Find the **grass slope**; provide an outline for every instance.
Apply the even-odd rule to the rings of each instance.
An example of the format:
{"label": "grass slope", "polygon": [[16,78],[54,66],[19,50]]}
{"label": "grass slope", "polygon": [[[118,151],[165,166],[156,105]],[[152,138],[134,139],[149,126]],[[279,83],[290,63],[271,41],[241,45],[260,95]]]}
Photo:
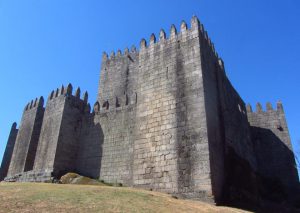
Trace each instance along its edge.
{"label": "grass slope", "polygon": [[131,188],[123,187],[115,187],[92,185],[79,185],[57,184],[35,183],[6,183],[0,182],[0,212],[56,212],[106,212],[173,212],[171,213],[180,212],[246,212],[238,209],[223,207],[218,207],[197,201],[175,199],[168,195],[162,193]]}

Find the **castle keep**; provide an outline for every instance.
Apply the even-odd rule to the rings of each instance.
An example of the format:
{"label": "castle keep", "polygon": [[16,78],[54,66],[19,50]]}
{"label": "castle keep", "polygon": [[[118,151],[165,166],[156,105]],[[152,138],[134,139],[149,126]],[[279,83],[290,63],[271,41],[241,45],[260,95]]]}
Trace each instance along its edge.
{"label": "castle keep", "polygon": [[282,104],[278,102],[275,109],[268,103],[265,111],[259,103],[255,111],[243,101],[226,76],[224,65],[202,25],[194,16],[188,29],[186,22],[182,22],[179,33],[172,25],[169,38],[162,29],[157,40],[153,33],[150,38],[149,44],[143,39],[138,50],[134,47],[108,55],[104,53],[102,59],[99,86],[97,100],[91,109],[86,92],[82,96],[79,88],[74,92],[71,84],[51,92],[45,106],[43,97],[30,102],[25,107],[19,129],[13,124],[1,166],[0,180],[11,181],[49,181],[58,178],[68,172],[74,172],[108,182],[172,193],[182,197],[200,199],[221,203],[238,198],[255,202],[265,196],[264,192],[277,193],[265,183],[274,183],[288,195],[298,183],[298,176]]}

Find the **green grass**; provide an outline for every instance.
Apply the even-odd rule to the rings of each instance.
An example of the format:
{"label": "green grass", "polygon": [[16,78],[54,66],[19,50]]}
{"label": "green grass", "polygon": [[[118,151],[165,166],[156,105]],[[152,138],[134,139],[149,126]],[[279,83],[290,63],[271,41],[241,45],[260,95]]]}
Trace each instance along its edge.
{"label": "green grass", "polygon": [[0,212],[75,212],[159,212],[244,212],[240,210],[224,207],[216,207],[212,205],[196,201],[175,199],[168,195],[161,193],[125,187],[116,187],[93,185],[80,185],[58,184],[34,183],[0,183]]}

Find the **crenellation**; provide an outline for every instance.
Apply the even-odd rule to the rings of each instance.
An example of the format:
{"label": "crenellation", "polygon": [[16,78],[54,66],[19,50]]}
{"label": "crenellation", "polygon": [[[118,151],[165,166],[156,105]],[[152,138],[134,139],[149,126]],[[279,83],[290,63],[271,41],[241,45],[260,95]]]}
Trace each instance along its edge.
{"label": "crenellation", "polygon": [[193,16],[191,20],[191,30],[195,31],[195,30],[199,31],[197,30],[201,30],[202,27],[201,26],[199,19],[195,16]]}
{"label": "crenellation", "polygon": [[122,55],[122,53],[120,49],[117,51],[117,57],[121,57]]}
{"label": "crenellation", "polygon": [[30,104],[29,103],[25,106],[24,111],[25,111],[29,109]]}
{"label": "crenellation", "polygon": [[24,109],[24,111],[30,110],[34,109],[38,107],[43,107],[44,101],[43,97],[41,96],[39,99],[37,98],[33,100],[32,100],[27,104],[26,105]]}
{"label": "crenellation", "polygon": [[263,116],[269,113],[270,114],[274,115],[277,114],[284,113],[283,111],[283,107],[281,102],[279,100],[276,104],[276,109],[274,109],[271,102],[267,102],[265,105],[266,107],[264,110],[261,103],[256,103],[256,110],[254,111],[252,110],[252,106],[249,104],[247,104],[246,109],[247,109],[247,113],[255,114],[257,115],[261,115]]}
{"label": "crenellation", "polygon": [[159,35],[159,41],[162,41],[166,40],[166,34],[164,30],[162,29],[161,28]]}
{"label": "crenellation", "polygon": [[78,87],[75,93],[75,97],[80,99],[80,95],[81,91],[80,92],[80,87]]}
{"label": "crenellation", "polygon": [[44,100],[43,96],[39,96],[41,97],[38,99],[37,107],[43,107],[44,105]]}
{"label": "crenellation", "polygon": [[263,112],[262,105],[258,102],[256,105],[256,112],[259,113]]}
{"label": "crenellation", "polygon": [[271,103],[269,102],[267,102],[266,105],[266,109],[268,112],[273,111],[273,108]]}
{"label": "crenellation", "polygon": [[37,103],[38,99],[36,98],[34,102],[33,108],[34,107],[38,106],[37,105]]}
{"label": "crenellation", "polygon": [[140,51],[142,51],[147,48],[147,43],[145,39],[143,39],[145,38],[141,39],[140,44]]}
{"label": "crenellation", "polygon": [[221,70],[225,72],[225,70],[224,61],[220,58],[218,58],[218,62],[221,69]]}
{"label": "crenellation", "polygon": [[183,34],[187,33],[188,29],[186,22],[183,20],[181,23],[180,28],[180,32]]}
{"label": "crenellation", "polygon": [[216,55],[216,53],[214,43],[211,43],[211,47],[214,54]]}
{"label": "crenellation", "polygon": [[85,104],[89,103],[88,102],[88,92],[86,91],[83,96],[84,105]]}
{"label": "crenellation", "polygon": [[102,54],[102,63],[106,62],[109,58],[107,53],[104,51]]}
{"label": "crenellation", "polygon": [[252,113],[253,112],[252,107],[250,104],[247,104],[246,109],[247,109],[247,113]]}
{"label": "crenellation", "polygon": [[204,39],[208,42],[206,43],[209,44],[209,38],[208,33],[205,29],[203,35]]}
{"label": "crenellation", "polygon": [[55,97],[58,97],[60,95],[59,90],[59,88],[57,88],[55,93]]}
{"label": "crenellation", "polygon": [[183,20],[178,34],[175,26],[171,24],[170,35],[167,39],[165,31],[161,28],[157,42],[155,34],[151,34],[148,45],[145,39],[141,39],[139,52],[133,45],[130,49],[112,51],[110,55],[103,51],[97,99],[92,109],[88,101],[88,93],[84,92],[81,98],[80,87],[72,94],[73,86],[69,84],[51,92],[45,107],[43,97],[33,100],[26,105],[19,129],[13,125],[4,158],[6,167],[9,165],[7,176],[3,165],[0,171],[0,178],[6,176],[5,181],[49,181],[55,179],[68,172],[74,172],[113,183],[121,183],[127,186],[139,187],[173,194],[179,197],[203,200],[220,204],[233,201],[239,196],[239,202],[258,204],[265,196],[261,191],[272,194],[274,190],[262,185],[264,181],[277,181],[279,186],[287,195],[296,184],[298,177],[295,168],[295,163],[282,104],[278,101],[276,110],[268,101],[265,111],[259,102],[254,113],[250,104],[246,105],[227,77],[223,60],[218,55],[207,33],[197,17],[193,16],[190,23],[190,29]]}
{"label": "crenellation", "polygon": [[[150,46],[152,47],[155,43],[158,49],[159,47],[160,49],[161,41],[164,42],[165,40],[170,43],[174,42],[178,40],[178,42],[183,39],[183,41],[187,39],[186,37],[192,37],[190,38],[198,37],[200,32],[201,32],[201,28],[203,31],[203,25],[201,25],[197,17],[193,17],[191,21],[191,27],[192,28],[188,29],[186,22],[182,21],[181,26],[180,32],[177,36],[177,31],[175,25],[171,26],[170,34],[170,38],[168,39],[167,40],[166,35],[163,29],[162,28],[159,34],[159,42],[156,41],[156,36],[152,33],[150,37],[149,44],[149,48]],[[206,38],[208,45],[211,49],[212,53],[214,54],[216,58],[218,58],[218,54],[215,50],[214,44],[211,42],[209,37],[208,36],[206,31],[203,32],[205,38]],[[145,53],[147,53],[143,51],[148,49],[147,41],[143,38],[140,43],[140,51]],[[106,53],[103,54],[103,62],[114,59],[115,57],[114,51],[113,50],[109,58],[108,57]],[[118,58],[121,58],[126,55],[128,56],[129,52],[125,50],[123,55],[120,49],[117,53]],[[136,49],[137,48],[133,47],[131,49],[131,53],[136,53]]]}
{"label": "crenellation", "polygon": [[115,57],[115,52],[113,51],[111,51],[109,58],[111,60],[113,60]]}
{"label": "crenellation", "polygon": [[283,107],[281,101],[278,101],[277,104],[277,111],[280,112],[284,113]]}
{"label": "crenellation", "polygon": [[127,56],[128,56],[129,52],[129,49],[126,47],[124,51],[124,55]]}
{"label": "crenellation", "polygon": [[154,33],[152,33],[150,37],[150,43],[149,41],[151,47],[152,46],[156,43],[156,37]]}
{"label": "crenellation", "polygon": [[96,113],[100,111],[100,105],[98,101],[96,101],[96,103],[94,105],[93,111]]}
{"label": "crenellation", "polygon": [[101,110],[108,110],[109,108],[109,104],[110,106],[109,101],[110,100],[105,100],[107,101],[104,101],[101,107]]}
{"label": "crenellation", "polygon": [[71,96],[72,95],[73,87],[71,83],[69,83],[66,90],[66,95]]}
{"label": "crenellation", "polygon": [[48,100],[52,100],[52,99],[54,96],[54,90],[52,91],[51,92],[48,97]]}
{"label": "crenellation", "polygon": [[59,95],[61,95],[65,94],[65,89],[63,85],[62,85],[59,92]]}
{"label": "crenellation", "polygon": [[169,39],[171,40],[175,40],[177,36],[177,30],[174,24],[172,24],[171,27],[170,31],[170,35]]}
{"label": "crenellation", "polygon": [[85,104],[87,104],[88,99],[88,95],[87,92],[85,92],[81,100],[80,94],[81,95],[80,87],[77,88],[73,96],[73,93],[72,95],[73,89],[73,88],[72,84],[68,84],[68,86],[66,88],[62,85],[60,89],[58,87],[57,89],[52,91],[48,97],[48,103],[49,101],[53,101],[57,98],[64,97],[73,97],[79,100],[84,101]]}
{"label": "crenellation", "polygon": [[[137,102],[137,94],[135,93],[130,96],[130,97],[126,94],[122,96],[118,97],[114,97],[114,98],[103,101],[102,105],[97,101],[94,106],[95,108],[96,106],[97,110],[94,108],[95,113],[100,111],[102,113],[112,112],[116,110],[116,109],[120,110],[124,109],[128,106],[131,106],[136,104]],[[99,107],[98,109],[98,105],[99,103]]]}
{"label": "crenellation", "polygon": [[33,107],[33,100],[31,100],[29,109],[32,109]]}

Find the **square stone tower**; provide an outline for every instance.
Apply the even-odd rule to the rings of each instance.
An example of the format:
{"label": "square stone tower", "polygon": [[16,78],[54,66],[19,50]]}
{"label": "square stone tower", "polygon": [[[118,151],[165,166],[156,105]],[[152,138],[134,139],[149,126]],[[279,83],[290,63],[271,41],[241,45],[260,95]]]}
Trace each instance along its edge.
{"label": "square stone tower", "polygon": [[149,44],[143,39],[140,44],[139,52],[133,47],[130,51],[126,49],[122,55],[120,49],[116,55],[113,51],[109,57],[104,53],[102,61],[101,76],[99,84],[98,101],[101,109],[96,114],[103,129],[104,136],[100,177],[108,181],[120,181],[135,186],[153,189],[176,194],[186,197],[219,200],[223,195],[223,191],[227,174],[225,170],[226,165],[225,156],[228,149],[242,157],[249,163],[249,167],[256,168],[256,163],[251,142],[245,104],[230,83],[226,76],[223,62],[218,56],[205,30],[196,17],[192,17],[190,29],[183,21],[178,34],[173,24],[168,39],[162,29],[157,42],[154,34],[151,35]]}

